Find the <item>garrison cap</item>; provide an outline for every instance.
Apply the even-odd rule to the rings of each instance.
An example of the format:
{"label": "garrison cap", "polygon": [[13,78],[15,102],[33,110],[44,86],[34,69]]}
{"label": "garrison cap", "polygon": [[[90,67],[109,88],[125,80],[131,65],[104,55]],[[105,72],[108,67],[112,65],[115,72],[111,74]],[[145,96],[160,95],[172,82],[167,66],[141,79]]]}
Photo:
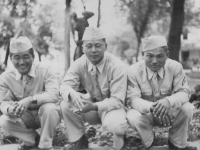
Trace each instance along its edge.
{"label": "garrison cap", "polygon": [[84,32],[83,39],[82,37],[83,42],[85,40],[95,40],[104,39],[105,37],[102,33],[100,29],[96,27],[87,27]]}
{"label": "garrison cap", "polygon": [[20,36],[19,38],[12,38],[10,42],[10,52],[13,53],[20,53],[28,50],[33,47],[31,42],[30,41],[27,37]]}
{"label": "garrison cap", "polygon": [[164,36],[160,36],[156,35],[157,36],[150,36],[146,38],[142,39],[143,50],[142,48],[142,50],[143,52],[155,49],[160,47],[167,46],[167,42],[165,37]]}

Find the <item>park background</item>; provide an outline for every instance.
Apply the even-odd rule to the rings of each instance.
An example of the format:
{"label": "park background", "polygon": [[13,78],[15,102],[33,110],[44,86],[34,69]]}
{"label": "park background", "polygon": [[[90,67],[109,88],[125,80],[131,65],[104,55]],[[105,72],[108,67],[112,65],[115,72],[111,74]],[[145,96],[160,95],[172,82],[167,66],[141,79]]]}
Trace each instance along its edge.
{"label": "park background", "polygon": [[[141,52],[142,47],[141,43],[141,39],[150,35],[163,35],[167,38],[170,52],[170,58],[174,59],[182,63],[187,76],[192,91],[194,92],[194,86],[200,83],[200,0],[110,0],[0,0],[0,60],[1,72],[9,68],[13,67],[9,58],[5,60],[10,39],[15,36],[23,35],[28,37],[33,44],[36,56],[35,61],[45,63],[51,64],[61,81],[65,73],[73,61],[73,57],[76,46],[77,38],[77,32],[73,35],[70,31],[71,22],[70,17],[74,11],[78,18],[83,18],[82,12],[87,11],[92,12],[95,14],[88,20],[89,26],[100,27],[106,38],[108,45],[107,51],[111,52],[122,60],[128,66],[142,59]],[[96,142],[101,145],[109,145],[109,139],[112,144],[111,134],[101,127],[93,127],[86,125],[88,130],[92,127],[91,134],[91,142]],[[199,109],[196,108],[194,118],[190,126],[189,135],[189,141],[200,139],[200,132]],[[64,145],[67,139],[64,134],[64,124],[58,130],[54,141],[55,145]],[[167,144],[167,129],[157,130],[157,145]],[[1,144],[8,143],[13,143],[5,140],[8,135],[3,131],[1,131],[0,138]],[[131,130],[129,136],[133,143],[137,143],[139,136],[133,137]],[[96,135],[92,132],[95,131]]]}

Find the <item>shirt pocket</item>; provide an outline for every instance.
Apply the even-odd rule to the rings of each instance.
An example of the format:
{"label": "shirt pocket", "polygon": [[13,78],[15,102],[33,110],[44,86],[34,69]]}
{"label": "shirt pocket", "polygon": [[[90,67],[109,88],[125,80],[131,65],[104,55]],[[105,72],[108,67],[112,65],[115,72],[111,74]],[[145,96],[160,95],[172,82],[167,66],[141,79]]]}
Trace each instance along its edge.
{"label": "shirt pocket", "polygon": [[109,98],[110,96],[110,89],[109,88],[105,88],[101,90],[103,97],[104,98]]}
{"label": "shirt pocket", "polygon": [[85,88],[88,93],[90,93],[90,95],[92,95],[93,87],[92,85],[87,85]]}
{"label": "shirt pocket", "polygon": [[152,98],[152,90],[146,90],[142,91],[142,99],[149,100]]}
{"label": "shirt pocket", "polygon": [[13,92],[14,99],[16,99],[18,101],[24,98],[23,95],[23,94],[15,92]]}
{"label": "shirt pocket", "polygon": [[164,88],[161,88],[160,92],[162,96],[170,96],[171,94],[171,88],[167,87],[162,87]]}

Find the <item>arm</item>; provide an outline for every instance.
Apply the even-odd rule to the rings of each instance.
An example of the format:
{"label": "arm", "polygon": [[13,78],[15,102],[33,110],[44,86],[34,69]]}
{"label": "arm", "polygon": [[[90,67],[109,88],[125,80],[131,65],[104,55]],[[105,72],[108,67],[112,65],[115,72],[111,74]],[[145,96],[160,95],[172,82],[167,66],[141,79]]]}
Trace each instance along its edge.
{"label": "arm", "polygon": [[69,95],[70,93],[83,90],[83,89],[80,84],[79,66],[80,64],[77,62],[79,61],[75,61],[71,66],[67,72],[60,86],[60,93],[63,99],[67,101],[69,101]]}
{"label": "arm", "polygon": [[58,79],[51,68],[50,66],[47,70],[46,74],[45,72],[44,82],[43,80],[44,84],[44,91],[41,93],[34,95],[35,96],[37,100],[37,104],[40,105],[51,102],[54,103],[58,101],[59,100],[58,96],[59,92],[59,83]]}
{"label": "arm", "polygon": [[169,100],[171,107],[173,107],[180,108],[183,104],[189,101],[190,96],[191,92],[190,94],[190,89],[187,81],[186,76],[182,67],[181,64],[178,64],[174,69],[174,75],[173,84],[173,88],[174,94],[170,95],[172,96],[165,97]]}
{"label": "arm", "polygon": [[129,106],[130,104],[130,107],[139,111],[144,114],[147,113],[151,112],[150,111],[151,105],[152,107],[153,102],[150,102],[141,98],[141,92],[138,81],[137,80],[137,70],[135,68],[131,67],[129,67],[128,72],[128,81],[127,98],[127,102]]}
{"label": "arm", "polygon": [[3,114],[8,114],[8,107],[10,107],[14,102],[16,100],[9,88],[5,85],[1,77],[0,79],[0,109]]}
{"label": "arm", "polygon": [[116,65],[116,66],[111,73],[112,79],[111,77],[110,86],[110,91],[111,93],[110,98],[107,98],[100,102],[98,102],[96,103],[99,111],[109,111],[114,109],[118,109],[123,107],[126,93],[127,87],[127,68],[123,65]]}

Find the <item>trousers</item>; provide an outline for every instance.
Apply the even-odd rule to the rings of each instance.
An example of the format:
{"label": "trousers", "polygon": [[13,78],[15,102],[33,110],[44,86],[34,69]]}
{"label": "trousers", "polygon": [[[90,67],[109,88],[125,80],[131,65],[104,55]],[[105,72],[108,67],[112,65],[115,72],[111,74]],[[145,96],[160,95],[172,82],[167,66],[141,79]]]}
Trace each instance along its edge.
{"label": "trousers", "polygon": [[124,143],[124,135],[127,128],[126,112],[123,108],[119,109],[112,110],[108,112],[102,112],[102,113],[95,111],[91,111],[87,113],[82,113],[79,115],[73,112],[70,108],[72,108],[73,107],[71,103],[67,101],[63,100],[60,104],[61,109],[61,113],[66,126],[67,135],[69,142],[74,142],[80,139],[85,133],[85,131],[84,122],[88,122],[90,124],[94,125],[99,124],[103,124],[108,130],[108,131],[113,133],[114,143],[114,148],[118,150],[119,150],[123,147]]}
{"label": "trousers", "polygon": [[[35,117],[39,117],[38,119],[41,125],[40,140],[39,145],[38,147],[43,149],[52,147],[52,143],[54,134],[57,126],[60,122],[61,118],[60,112],[60,108],[53,103],[46,103],[48,104],[44,104],[39,108],[38,115]],[[38,133],[33,129],[27,127],[21,118],[15,118],[11,117],[8,115],[2,115],[0,118],[0,126],[9,134],[21,140],[25,145],[30,146],[35,144],[35,138]]]}
{"label": "trousers", "polygon": [[[182,106],[173,120],[174,120],[170,129],[169,130],[169,141],[174,145],[177,147],[181,148],[185,148],[187,145],[187,135],[188,127],[193,115],[193,105],[188,102],[182,105]],[[142,142],[145,147],[149,147],[153,142],[154,138],[153,126],[158,126],[158,122],[155,121],[154,116],[150,113],[146,114],[142,114],[138,111],[133,109],[130,109],[127,113],[127,119],[130,126],[132,128],[135,130],[137,130],[141,138]]]}

